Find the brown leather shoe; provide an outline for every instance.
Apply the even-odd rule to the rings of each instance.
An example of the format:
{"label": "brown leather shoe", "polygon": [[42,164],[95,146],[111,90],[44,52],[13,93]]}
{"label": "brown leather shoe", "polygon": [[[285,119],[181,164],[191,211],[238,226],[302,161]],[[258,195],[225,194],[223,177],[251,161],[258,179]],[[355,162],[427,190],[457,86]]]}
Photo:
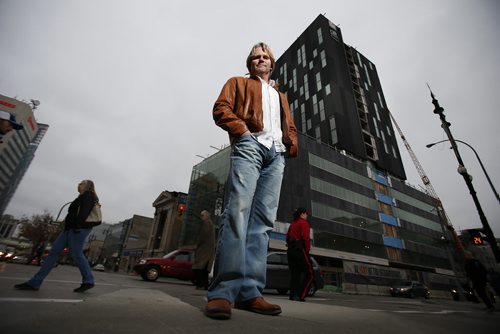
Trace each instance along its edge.
{"label": "brown leather shoe", "polygon": [[268,315],[279,315],[282,311],[280,306],[275,304],[271,304],[265,301],[263,297],[258,297],[253,299],[242,302],[238,302],[235,304],[235,308],[249,311],[261,314]]}
{"label": "brown leather shoe", "polygon": [[208,317],[215,319],[229,319],[231,316],[231,304],[228,300],[224,299],[215,299],[208,301],[206,306],[205,309],[205,315]]}

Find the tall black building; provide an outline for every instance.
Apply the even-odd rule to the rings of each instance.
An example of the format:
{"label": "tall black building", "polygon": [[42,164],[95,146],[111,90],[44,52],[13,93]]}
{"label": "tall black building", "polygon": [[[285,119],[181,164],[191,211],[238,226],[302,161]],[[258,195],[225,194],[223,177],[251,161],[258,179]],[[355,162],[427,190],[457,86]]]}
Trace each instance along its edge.
{"label": "tall black building", "polygon": [[[280,83],[280,90],[286,93],[298,132],[299,149],[297,158],[287,159],[274,231],[270,235],[269,249],[286,250],[284,239],[294,209],[299,206],[308,208],[313,240],[311,252],[322,266],[327,284],[348,292],[389,294],[388,286],[400,280],[418,280],[427,284],[434,295],[441,294],[448,296],[454,274],[443,229],[436,211],[434,198],[404,182],[406,177],[390,118],[375,66],[364,56],[343,42],[340,29],[320,14],[276,62],[273,78]],[[222,213],[224,186],[228,171],[230,149],[225,148],[193,167],[187,205],[187,214],[184,218],[184,237],[179,245],[190,245],[195,238],[194,228],[197,218],[190,209],[200,210],[200,203],[213,214],[214,220],[217,224]]]}
{"label": "tall black building", "polygon": [[340,28],[320,14],[276,62],[273,78],[280,83],[280,90],[284,91],[287,95],[297,128],[301,132],[319,141],[344,151],[357,158],[371,161],[378,168],[384,170],[401,179],[406,179],[405,173],[393,128],[375,65],[355,49],[344,43]]}

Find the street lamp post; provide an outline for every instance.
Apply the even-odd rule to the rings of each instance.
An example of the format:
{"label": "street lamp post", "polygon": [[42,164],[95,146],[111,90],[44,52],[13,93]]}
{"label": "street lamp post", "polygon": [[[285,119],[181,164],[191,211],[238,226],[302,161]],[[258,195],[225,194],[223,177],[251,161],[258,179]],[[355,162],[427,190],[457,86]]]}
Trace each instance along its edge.
{"label": "street lamp post", "polygon": [[469,175],[458,150],[457,144],[450,130],[451,123],[447,122],[444,113],[444,109],[439,104],[437,98],[436,100],[431,90],[432,103],[435,108],[433,112],[439,116],[442,124],[441,126],[447,135],[458,162],[459,163],[458,172],[463,177],[466,184],[472,197],[482,224],[483,226],[483,230],[490,242],[489,243],[496,261],[500,264],[500,251],[496,242],[496,240],[481,206],[475,190],[473,186],[471,176]]}
{"label": "street lamp post", "polygon": [[[472,146],[465,142],[460,140],[455,139],[455,141],[463,144],[469,147],[474,153],[484,173],[491,188],[497,201],[500,205],[500,199],[499,195],[494,186],[482,162],[477,152]],[[449,142],[449,139],[445,139],[437,142],[431,143],[426,145],[427,149],[437,144],[445,142]]]}

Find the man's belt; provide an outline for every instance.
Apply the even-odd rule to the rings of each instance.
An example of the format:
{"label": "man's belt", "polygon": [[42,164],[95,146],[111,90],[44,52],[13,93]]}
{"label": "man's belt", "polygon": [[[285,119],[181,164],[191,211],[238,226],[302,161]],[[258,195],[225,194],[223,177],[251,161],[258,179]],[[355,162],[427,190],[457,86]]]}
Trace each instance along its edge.
{"label": "man's belt", "polygon": [[303,249],[304,247],[304,241],[302,240],[288,239],[287,242],[287,247],[290,249]]}

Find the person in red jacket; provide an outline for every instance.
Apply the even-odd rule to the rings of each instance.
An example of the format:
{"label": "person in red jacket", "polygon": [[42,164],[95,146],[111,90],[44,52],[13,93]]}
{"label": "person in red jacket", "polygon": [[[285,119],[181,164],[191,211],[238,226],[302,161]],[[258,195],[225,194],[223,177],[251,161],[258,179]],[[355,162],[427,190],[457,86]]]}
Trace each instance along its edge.
{"label": "person in red jacket", "polygon": [[307,220],[308,214],[306,208],[297,208],[292,216],[294,220],[288,230],[286,239],[287,243],[287,251],[288,263],[291,274],[290,287],[290,300],[300,301],[304,301],[313,279],[313,269],[309,254],[310,250],[310,226]]}

